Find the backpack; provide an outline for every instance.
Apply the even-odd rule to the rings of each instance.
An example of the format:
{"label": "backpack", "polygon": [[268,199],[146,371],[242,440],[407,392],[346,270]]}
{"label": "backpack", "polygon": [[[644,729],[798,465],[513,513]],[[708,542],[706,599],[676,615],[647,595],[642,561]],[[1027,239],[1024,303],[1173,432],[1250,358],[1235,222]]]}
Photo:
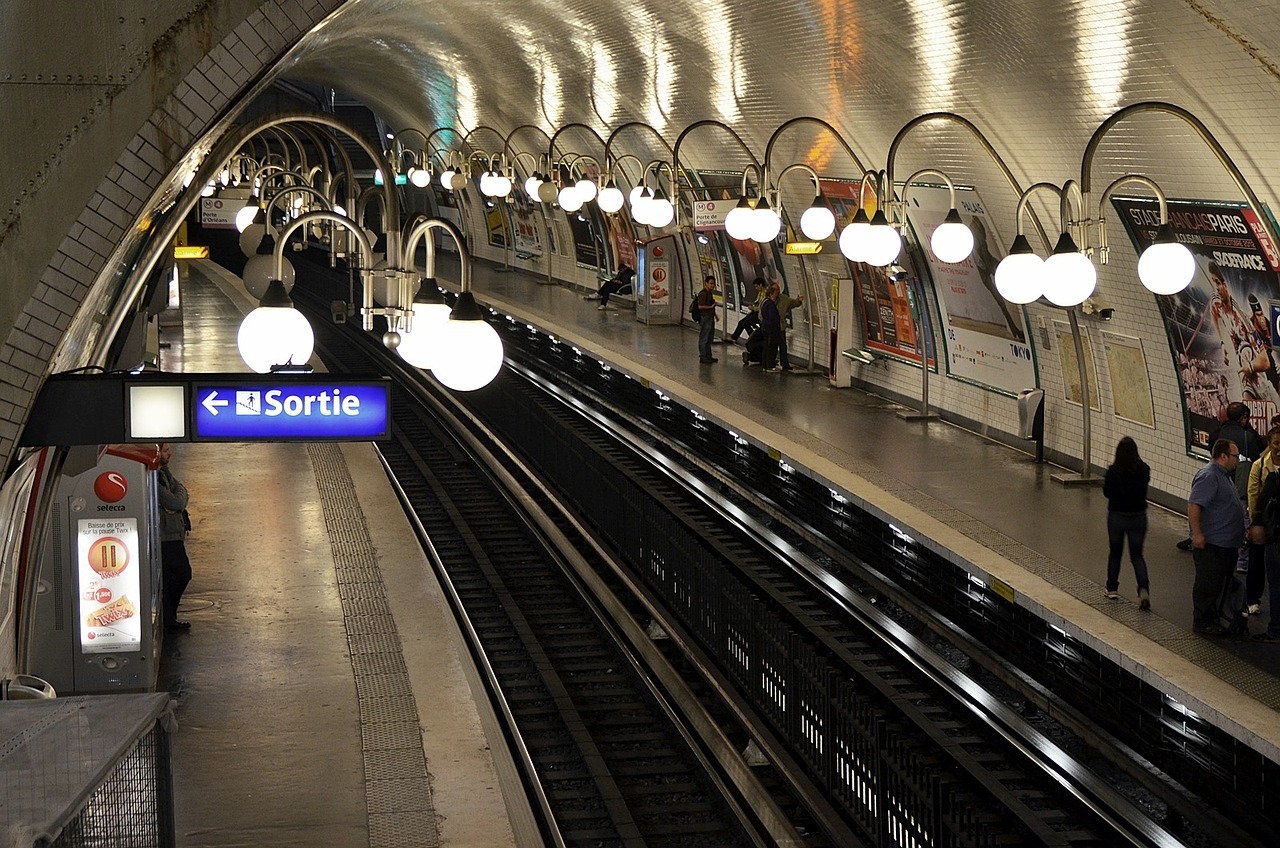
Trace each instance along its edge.
{"label": "backpack", "polygon": [[1247,459],[1243,456],[1240,457],[1234,476],[1234,480],[1239,498],[1247,504],[1248,500],[1248,484],[1251,468],[1255,459]]}
{"label": "backpack", "polygon": [[695,296],[690,305],[690,318],[696,323],[700,323],[702,315],[699,305],[697,297]]}

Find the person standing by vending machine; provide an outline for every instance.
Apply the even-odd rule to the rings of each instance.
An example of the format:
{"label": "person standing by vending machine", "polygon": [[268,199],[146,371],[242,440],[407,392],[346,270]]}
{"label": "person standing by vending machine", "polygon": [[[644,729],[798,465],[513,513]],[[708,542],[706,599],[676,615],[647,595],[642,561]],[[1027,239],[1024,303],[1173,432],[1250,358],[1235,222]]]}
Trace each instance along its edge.
{"label": "person standing by vending machine", "polygon": [[169,466],[172,454],[170,444],[163,443],[158,446],[157,497],[160,510],[160,529],[162,568],[162,612],[164,628],[169,632],[190,630],[190,623],[176,617],[182,594],[192,578],[192,570],[185,546],[185,536],[190,527],[187,509],[189,498],[187,489],[173,474]]}

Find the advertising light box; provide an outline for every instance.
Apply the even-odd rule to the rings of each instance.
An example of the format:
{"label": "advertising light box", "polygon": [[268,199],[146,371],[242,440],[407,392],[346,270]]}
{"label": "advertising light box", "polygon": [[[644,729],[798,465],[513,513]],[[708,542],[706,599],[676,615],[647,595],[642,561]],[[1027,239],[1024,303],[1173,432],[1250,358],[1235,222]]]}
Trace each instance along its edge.
{"label": "advertising light box", "polygon": [[78,575],[81,653],[106,653],[138,650],[142,642],[141,587],[141,562],[137,519],[133,517],[104,517],[78,520],[77,525]]}
{"label": "advertising light box", "polygon": [[193,395],[194,440],[234,441],[347,440],[375,440],[389,436],[390,382],[311,382],[292,384],[247,382],[242,383],[195,384]]}

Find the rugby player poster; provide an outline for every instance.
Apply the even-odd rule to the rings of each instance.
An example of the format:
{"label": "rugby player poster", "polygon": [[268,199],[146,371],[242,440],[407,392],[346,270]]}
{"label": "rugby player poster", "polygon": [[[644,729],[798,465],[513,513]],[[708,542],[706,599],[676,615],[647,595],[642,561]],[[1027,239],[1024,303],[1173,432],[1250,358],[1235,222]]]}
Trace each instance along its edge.
{"label": "rugby player poster", "polygon": [[[1156,297],[1165,324],[1185,408],[1187,451],[1199,454],[1208,451],[1208,435],[1219,423],[1229,402],[1242,400],[1251,408],[1253,426],[1264,434],[1272,417],[1280,412],[1280,353],[1272,315],[1280,303],[1280,280],[1277,276],[1277,253],[1261,222],[1245,204],[1198,201],[1168,201],[1168,220],[1176,237],[1191,250],[1198,270],[1188,288],[1175,295]],[[1142,198],[1113,198],[1114,205],[1138,253],[1152,242],[1159,221],[1157,200]]]}

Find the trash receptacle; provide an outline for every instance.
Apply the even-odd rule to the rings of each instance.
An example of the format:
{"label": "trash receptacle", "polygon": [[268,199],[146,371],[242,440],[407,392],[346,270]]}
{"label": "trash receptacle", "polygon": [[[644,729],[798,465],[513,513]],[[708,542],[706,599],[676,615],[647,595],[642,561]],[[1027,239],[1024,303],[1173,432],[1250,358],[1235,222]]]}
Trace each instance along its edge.
{"label": "trash receptacle", "polygon": [[1039,388],[1022,390],[1017,396],[1019,424],[1019,437],[1023,439],[1035,440],[1037,444],[1036,455],[1036,462],[1043,462],[1044,410],[1044,390]]}

